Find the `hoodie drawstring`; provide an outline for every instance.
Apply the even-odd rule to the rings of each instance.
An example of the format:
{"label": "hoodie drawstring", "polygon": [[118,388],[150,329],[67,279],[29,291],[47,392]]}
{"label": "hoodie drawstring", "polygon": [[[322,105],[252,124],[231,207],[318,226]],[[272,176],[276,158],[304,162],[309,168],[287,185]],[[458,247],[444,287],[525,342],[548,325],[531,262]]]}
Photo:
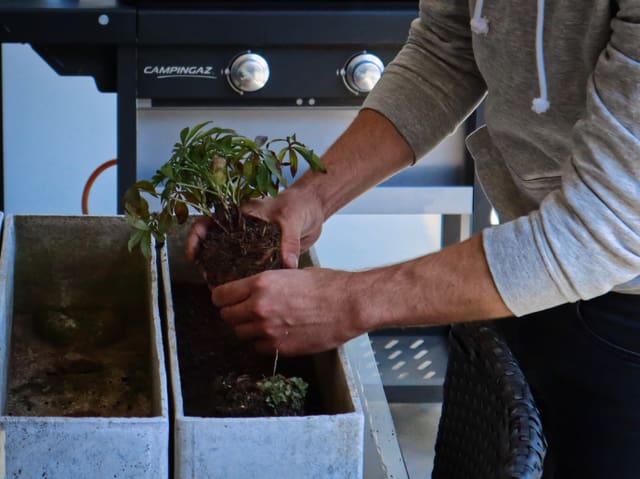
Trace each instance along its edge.
{"label": "hoodie drawstring", "polygon": [[[532,110],[539,114],[546,112],[550,106],[548,98],[546,72],[544,60],[543,29],[544,31],[544,0],[537,0],[536,39],[535,45],[536,57],[536,63],[539,91],[539,96],[532,101]],[[482,14],[484,0],[477,0],[474,9],[473,17],[470,22],[470,26],[473,33],[485,35],[489,32],[489,21]]]}
{"label": "hoodie drawstring", "polygon": [[475,5],[473,17],[470,22],[471,29],[473,33],[486,35],[489,29],[488,26],[488,22],[487,18],[482,16],[483,0],[477,0]]}
{"label": "hoodie drawstring", "polygon": [[543,34],[544,26],[544,0],[537,0],[536,43],[536,62],[537,68],[539,89],[540,93],[539,97],[535,98],[532,103],[532,110],[538,114],[546,112],[549,108],[550,104],[548,100],[547,85],[546,72],[544,60]]}

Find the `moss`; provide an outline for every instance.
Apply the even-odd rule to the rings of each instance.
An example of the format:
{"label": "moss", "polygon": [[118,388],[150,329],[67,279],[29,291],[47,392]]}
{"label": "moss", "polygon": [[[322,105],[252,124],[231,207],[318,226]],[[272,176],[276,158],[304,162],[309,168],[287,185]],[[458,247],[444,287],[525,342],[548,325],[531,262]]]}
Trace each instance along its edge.
{"label": "moss", "polygon": [[37,312],[34,318],[36,331],[41,338],[55,346],[85,345],[102,347],[114,343],[125,333],[125,323],[123,315],[113,311],[105,310],[75,310],[71,309],[53,310],[48,309]]}

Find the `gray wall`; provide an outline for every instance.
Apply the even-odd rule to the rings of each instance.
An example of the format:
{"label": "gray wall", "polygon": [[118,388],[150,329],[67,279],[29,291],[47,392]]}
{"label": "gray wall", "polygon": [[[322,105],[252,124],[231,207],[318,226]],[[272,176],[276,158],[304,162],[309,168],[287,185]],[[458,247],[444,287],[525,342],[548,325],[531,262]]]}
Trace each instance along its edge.
{"label": "gray wall", "polygon": [[[99,93],[91,77],[63,77],[54,72],[28,45],[8,44],[2,46],[3,64],[5,212],[20,214],[80,214],[83,188],[92,171],[104,162],[116,156],[116,98],[114,94]],[[89,209],[91,214],[114,214],[116,210],[116,169],[111,167],[99,177],[91,191]]]}

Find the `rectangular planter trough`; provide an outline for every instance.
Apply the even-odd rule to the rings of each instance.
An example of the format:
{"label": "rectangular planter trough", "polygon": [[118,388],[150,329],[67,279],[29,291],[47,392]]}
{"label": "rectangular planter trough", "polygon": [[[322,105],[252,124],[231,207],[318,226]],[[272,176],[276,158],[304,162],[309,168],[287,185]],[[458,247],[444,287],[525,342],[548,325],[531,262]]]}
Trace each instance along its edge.
{"label": "rectangular planter trough", "polygon": [[[169,367],[174,414],[174,475],[176,479],[253,478],[359,478],[363,475],[364,417],[350,365],[342,348],[313,356],[292,360],[307,362],[316,384],[309,394],[316,394],[319,405],[311,414],[302,416],[262,417],[211,417],[189,413],[184,393],[186,382],[180,363],[180,348],[188,348],[188,344],[181,344],[176,328],[181,322],[175,302],[176,287],[206,288],[195,266],[187,262],[184,253],[184,230],[171,236],[160,253],[162,281],[165,297]],[[200,386],[204,392],[210,385],[203,381]],[[310,256],[304,258],[310,266]]]}
{"label": "rectangular planter trough", "polygon": [[168,396],[158,306],[158,280],[155,259],[147,260],[138,252],[128,253],[127,242],[131,230],[122,217],[6,216],[0,261],[0,468],[0,478],[96,479],[133,478],[163,479],[169,477],[169,433]]}

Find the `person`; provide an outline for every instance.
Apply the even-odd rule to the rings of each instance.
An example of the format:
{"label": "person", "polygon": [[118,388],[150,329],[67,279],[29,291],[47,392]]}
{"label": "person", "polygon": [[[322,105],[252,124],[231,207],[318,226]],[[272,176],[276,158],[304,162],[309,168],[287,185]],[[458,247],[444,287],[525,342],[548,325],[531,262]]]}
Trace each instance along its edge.
{"label": "person", "polygon": [[[247,203],[245,212],[281,225],[282,253],[287,269],[266,272],[212,289],[212,299],[239,337],[253,342],[258,351],[291,355],[307,354],[333,348],[358,335],[381,328],[498,319],[528,379],[541,412],[549,446],[544,478],[637,478],[640,474],[640,247],[640,1],[634,0],[529,1],[525,0],[421,0],[419,17],[411,24],[408,40],[363,104],[355,120],[323,156],[327,174],[308,172],[277,197]],[[318,239],[324,221],[348,202],[422,156],[461,124],[484,99],[486,124],[467,139],[481,183],[501,223],[435,253],[390,266],[354,272],[317,268],[296,269],[298,255]],[[188,255],[192,258],[207,224],[196,224],[188,241]]]}

